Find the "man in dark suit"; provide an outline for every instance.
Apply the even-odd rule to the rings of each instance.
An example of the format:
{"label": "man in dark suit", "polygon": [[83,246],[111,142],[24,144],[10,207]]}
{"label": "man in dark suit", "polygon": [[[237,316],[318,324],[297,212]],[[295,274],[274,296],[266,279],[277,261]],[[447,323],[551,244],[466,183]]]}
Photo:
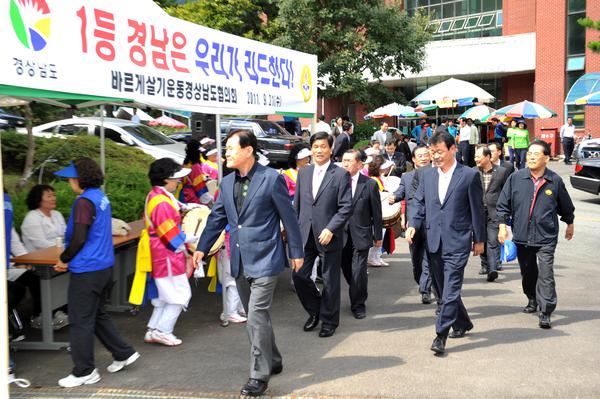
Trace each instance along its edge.
{"label": "man in dark suit", "polygon": [[276,344],[269,314],[278,275],[287,264],[287,257],[281,234],[280,220],[286,231],[289,255],[295,268],[302,266],[303,246],[298,223],[290,200],[284,178],[273,169],[262,166],[257,161],[257,139],[251,131],[237,130],[229,133],[226,144],[227,167],[237,170],[223,178],[220,188],[220,193],[209,217],[194,254],[194,267],[202,267],[201,262],[228,223],[230,227],[231,273],[235,278],[240,297],[247,314],[247,330],[251,344],[251,357],[250,378],[241,391],[242,395],[259,396],[266,391],[270,375],[282,372],[282,359]]}
{"label": "man in dark suit", "polygon": [[[411,243],[418,229],[425,225],[426,231],[429,262],[434,281],[440,291],[442,300],[441,309],[436,321],[436,336],[430,349],[437,354],[445,353],[446,337],[459,338],[474,327],[460,296],[465,270],[471,248],[475,257],[484,251],[485,229],[482,184],[477,172],[456,162],[456,146],[454,138],[448,132],[434,134],[430,142],[433,153],[433,161],[437,168],[427,168],[424,172],[415,197],[415,212],[406,231],[406,238]],[[452,326],[453,332],[449,334]]]}
{"label": "man in dark suit", "polygon": [[396,140],[392,138],[386,140],[384,148],[385,150],[383,155],[384,159],[394,162],[394,167],[391,173],[394,176],[401,177],[406,170],[406,158],[403,153],[397,151]]}
{"label": "man in dark suit", "polygon": [[367,284],[368,280],[367,271],[367,260],[369,249],[374,246],[381,247],[382,243],[382,209],[379,191],[377,184],[374,180],[367,177],[359,172],[363,169],[362,152],[351,148],[343,156],[342,167],[351,174],[351,186],[353,210],[345,229],[346,239],[342,254],[342,272],[349,286],[349,293],[352,313],[356,319],[362,319],[366,317],[366,307],[365,303],[368,295]]}
{"label": "man in dark suit", "polygon": [[351,135],[352,124],[348,122],[343,122],[343,132],[335,139],[335,143],[333,147],[333,157],[335,161],[340,162],[342,161],[343,154],[349,149],[351,148],[351,139],[350,135]]}
{"label": "man in dark suit", "polygon": [[[398,190],[393,195],[389,197],[389,203],[392,204],[399,201],[405,200],[405,204],[403,207],[403,214],[401,220],[402,226],[405,230],[408,222],[414,213],[414,196],[418,187],[418,181],[420,176],[426,167],[430,167],[430,156],[427,147],[420,145],[413,150],[412,162],[415,166],[415,170],[403,174]],[[413,242],[409,244],[409,248],[413,270],[413,276],[416,282],[419,286],[419,292],[421,295],[421,300],[423,304],[430,304],[432,301],[431,296],[432,280],[426,253],[426,239],[425,230],[423,228],[416,232]]]}
{"label": "man in dark suit", "polygon": [[[312,331],[322,321],[319,337],[331,337],[339,324],[340,298],[340,272],[343,243],[343,229],[352,211],[352,199],[349,173],[333,164],[331,157],[333,138],[326,133],[320,132],[310,137],[313,165],[300,169],[297,179],[295,196],[293,204],[298,216],[304,249],[304,262],[301,267],[295,268],[292,275],[297,294],[309,317],[304,326],[304,331]],[[323,286],[322,295],[310,277],[313,265],[317,255],[321,261]]]}
{"label": "man in dark suit", "polygon": [[487,282],[493,282],[498,276],[498,260],[500,257],[500,245],[498,239],[498,228],[499,224],[496,218],[496,205],[500,194],[504,185],[510,174],[505,168],[493,164],[491,160],[491,152],[487,145],[481,144],[476,146],[475,155],[476,166],[473,168],[480,174],[483,190],[483,200],[485,212],[486,228],[486,243],[484,252],[481,256],[481,270],[478,274],[487,275]]}
{"label": "man in dark suit", "polygon": [[490,150],[491,154],[491,160],[492,164],[503,167],[507,170],[509,175],[513,173],[515,169],[514,164],[508,161],[505,161],[503,156],[502,149],[502,145],[496,142],[492,142],[487,145]]}
{"label": "man in dark suit", "polygon": [[441,123],[440,125],[436,127],[435,133],[444,132],[448,132],[448,127],[447,129],[448,121],[447,117],[442,117],[441,119]]}

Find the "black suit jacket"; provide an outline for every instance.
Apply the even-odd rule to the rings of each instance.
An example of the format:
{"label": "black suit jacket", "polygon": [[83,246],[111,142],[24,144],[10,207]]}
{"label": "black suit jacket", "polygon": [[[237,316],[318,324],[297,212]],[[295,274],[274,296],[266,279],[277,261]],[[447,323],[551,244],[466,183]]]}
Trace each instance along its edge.
{"label": "black suit jacket", "polygon": [[[341,250],[343,246],[343,230],[352,212],[352,200],[350,180],[350,174],[345,170],[335,165],[331,161],[315,198],[313,199],[312,182],[315,165],[310,165],[301,169],[298,174],[295,195],[293,204],[299,221],[303,245],[305,246],[309,237],[311,229],[315,238],[317,247],[323,251],[330,251]],[[333,237],[328,245],[322,246],[317,239],[321,231],[326,228],[333,233]]]}
{"label": "black suit jacket", "polygon": [[373,242],[377,240],[382,240],[383,231],[382,218],[382,208],[378,185],[375,181],[359,173],[356,189],[352,199],[353,209],[352,214],[348,222],[348,229],[351,235],[354,248],[361,250],[366,250],[373,246]]}
{"label": "black suit jacket", "polygon": [[[492,176],[488,188],[483,193],[483,201],[488,213],[488,218],[495,221],[496,219],[496,205],[501,192],[510,174],[507,169],[503,168],[503,167],[492,164]],[[483,181],[479,169],[475,166],[473,169],[477,171],[482,181],[482,188],[483,186]]]}
{"label": "black suit jacket", "polygon": [[343,133],[336,138],[333,151],[333,157],[337,162],[341,162],[344,154],[347,150],[351,148],[351,140],[349,134]]}
{"label": "black suit jacket", "polygon": [[395,166],[394,170],[392,171],[391,175],[401,177],[402,173],[406,171],[406,158],[404,154],[398,151],[395,152],[391,157],[384,151],[383,157],[387,160],[394,162]]}
{"label": "black suit jacket", "polygon": [[507,170],[509,175],[513,173],[515,170],[514,164],[508,161],[501,160],[501,166]]}

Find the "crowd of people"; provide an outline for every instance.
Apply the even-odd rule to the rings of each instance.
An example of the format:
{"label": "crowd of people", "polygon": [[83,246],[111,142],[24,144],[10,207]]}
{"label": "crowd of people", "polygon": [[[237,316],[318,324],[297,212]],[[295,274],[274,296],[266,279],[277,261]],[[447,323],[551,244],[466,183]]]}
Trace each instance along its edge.
{"label": "crowd of people", "polygon": [[[221,321],[245,323],[250,343],[250,376],[240,393],[257,397],[266,391],[270,377],[283,371],[283,360],[276,343],[269,312],[278,276],[287,265],[292,268],[292,284],[308,319],[301,328],[308,333],[320,326],[318,337],[332,337],[340,326],[341,275],[347,283],[351,314],[358,320],[367,317],[368,267],[388,266],[382,254],[395,252],[395,229],[386,222],[383,207],[400,203],[398,223],[409,244],[413,275],[422,304],[436,303],[435,337],[430,349],[439,355],[446,351],[446,338],[461,338],[474,327],[460,296],[469,253],[480,257],[481,272],[491,284],[499,277],[501,246],[508,238],[510,225],[523,280],[523,290],[528,300],[524,312],[538,313],[540,328],[551,328],[550,317],[557,304],[552,262],[558,238],[558,215],[567,225],[566,239],[573,238],[574,206],[560,177],[548,168],[550,149],[543,141],[530,142],[525,121],[516,121],[509,129],[492,119],[494,136],[487,145],[479,142],[479,132],[470,119],[454,122],[444,119],[434,128],[422,120],[411,133],[418,143],[411,151],[407,135],[392,135],[384,122],[365,148],[353,148],[353,124],[338,117],[333,128],[310,135],[309,143],[296,145],[290,153],[289,168],[280,171],[263,164],[255,135],[248,130],[234,130],[226,138],[224,176],[214,193],[207,187],[218,177],[218,154],[210,138],[188,142],[184,166],[166,158],[154,161],[147,172],[152,188],[146,199],[143,217],[147,228],[140,239],[137,269],[130,300],[154,306],[143,338],[146,343],[176,346],[184,342],[174,334],[177,320],[187,308],[192,295],[189,282],[191,274],[205,276],[205,267],[214,265],[225,296]],[[114,358],[107,372],[117,372],[135,362],[141,354],[121,338],[104,307],[114,261],[110,225],[110,202],[100,188],[104,179],[95,161],[82,157],[55,174],[67,179],[77,195],[67,224],[56,210],[56,197],[51,186],[35,186],[28,204],[31,210],[21,228],[26,251],[55,245],[65,236],[64,250],[54,270],[71,272],[67,321],[57,312],[55,326],[70,324],[71,355],[74,365],[72,372],[58,382],[63,388],[95,383],[101,378],[94,362],[93,340],[96,335]],[[203,231],[184,232],[181,219],[199,207],[209,213]],[[27,270],[12,280],[30,287],[35,300],[35,283],[25,283]],[[507,162],[503,151],[507,146],[513,150]],[[140,261],[140,252],[147,251],[147,262]]]}

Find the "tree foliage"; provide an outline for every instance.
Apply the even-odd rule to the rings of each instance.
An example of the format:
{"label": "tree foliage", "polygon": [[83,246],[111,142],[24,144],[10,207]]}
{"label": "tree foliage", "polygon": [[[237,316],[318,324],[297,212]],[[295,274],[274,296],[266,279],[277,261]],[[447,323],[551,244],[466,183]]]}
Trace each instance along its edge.
{"label": "tree foliage", "polygon": [[[595,21],[587,17],[577,20],[579,24],[584,27],[590,29],[600,32],[600,20]],[[587,43],[587,47],[596,53],[600,53],[600,41],[596,40],[593,40]]]}
{"label": "tree foliage", "polygon": [[[427,19],[420,15],[410,18],[402,8],[400,2],[391,2],[387,4],[381,0],[366,0],[362,1],[346,0],[280,0],[279,18],[282,29],[281,34],[273,43],[301,51],[316,54],[319,60],[319,85],[326,88],[321,93],[326,97],[333,97],[352,92],[355,98],[367,105],[379,105],[398,96],[380,84],[379,79],[386,75],[402,76],[407,72],[419,72],[422,68],[425,55],[424,47],[431,37],[426,28]],[[369,83],[364,76],[370,76],[376,83]]]}
{"label": "tree foliage", "polygon": [[203,0],[201,1],[191,1],[180,5],[165,7],[165,11],[172,16],[184,20],[236,35],[252,39],[269,42],[277,33],[277,26],[276,19],[278,9],[275,0]]}

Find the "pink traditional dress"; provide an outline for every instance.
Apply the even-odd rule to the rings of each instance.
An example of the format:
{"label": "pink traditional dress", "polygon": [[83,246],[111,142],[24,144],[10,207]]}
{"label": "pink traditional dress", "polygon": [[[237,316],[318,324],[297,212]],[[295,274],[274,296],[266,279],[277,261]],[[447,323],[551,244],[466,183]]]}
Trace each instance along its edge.
{"label": "pink traditional dress", "polygon": [[295,195],[296,187],[296,183],[298,174],[298,170],[296,169],[290,168],[282,172],[282,174],[285,180],[288,190],[289,196],[290,196],[293,201],[293,199]]}
{"label": "pink traditional dress", "polygon": [[219,179],[218,178],[218,166],[216,163],[209,160],[206,160],[202,162],[202,172],[207,175],[210,179],[215,180]]}
{"label": "pink traditional dress", "polygon": [[208,205],[211,201],[211,197],[208,191],[205,181],[204,173],[202,168],[202,164],[196,163],[190,166],[191,172],[182,179],[183,189],[183,199],[185,203],[194,203]]}

